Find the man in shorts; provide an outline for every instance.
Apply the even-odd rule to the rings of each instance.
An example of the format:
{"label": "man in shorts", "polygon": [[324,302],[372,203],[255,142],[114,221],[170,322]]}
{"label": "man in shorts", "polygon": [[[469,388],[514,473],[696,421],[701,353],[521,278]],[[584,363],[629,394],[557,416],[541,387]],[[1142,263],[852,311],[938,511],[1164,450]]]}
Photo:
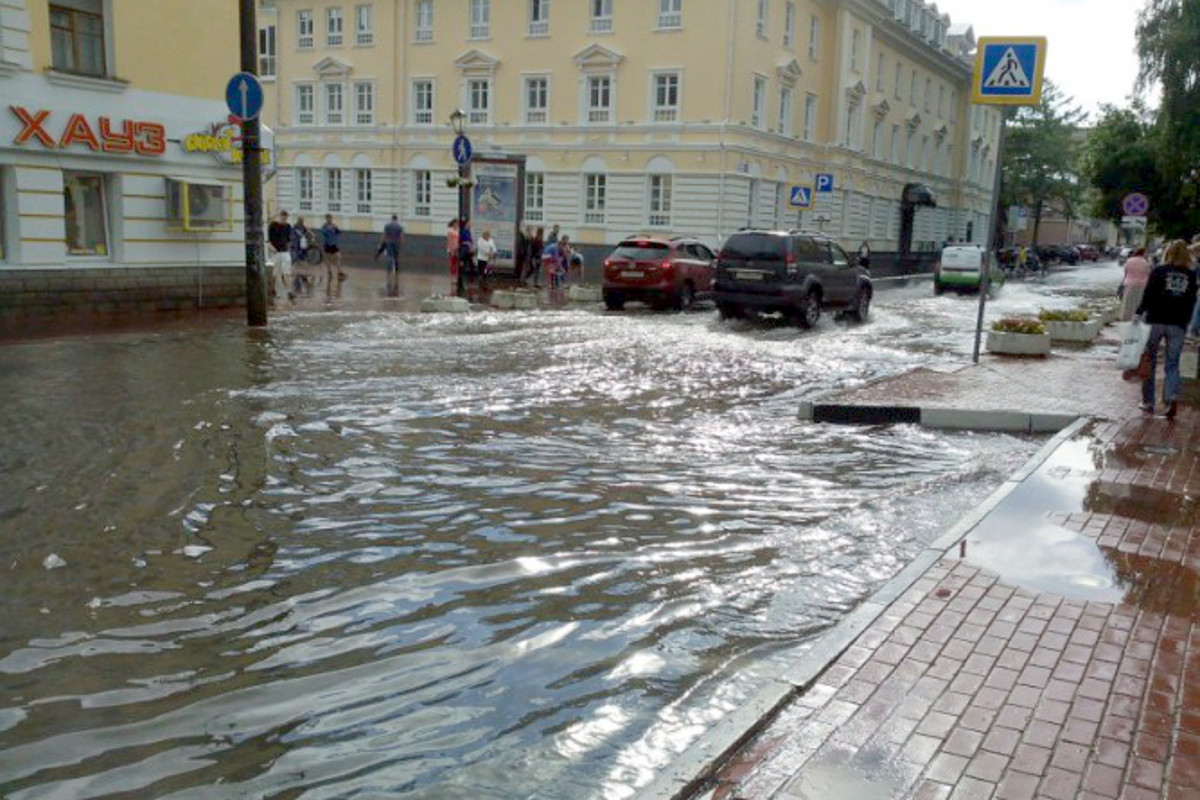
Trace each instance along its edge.
{"label": "man in shorts", "polygon": [[326,213],[325,221],[321,228],[322,244],[327,270],[327,281],[331,284],[333,280],[334,271],[336,267],[338,281],[345,280],[345,274],[342,269],[340,251],[340,229],[334,222],[331,214]]}
{"label": "man in shorts", "polygon": [[[278,219],[269,223],[267,235],[273,251],[272,261],[276,268],[281,281],[290,299],[294,299],[294,294],[291,287],[293,275],[290,251],[292,235],[292,227],[289,223],[287,210],[280,210]],[[274,276],[272,276],[272,291],[274,288]]]}

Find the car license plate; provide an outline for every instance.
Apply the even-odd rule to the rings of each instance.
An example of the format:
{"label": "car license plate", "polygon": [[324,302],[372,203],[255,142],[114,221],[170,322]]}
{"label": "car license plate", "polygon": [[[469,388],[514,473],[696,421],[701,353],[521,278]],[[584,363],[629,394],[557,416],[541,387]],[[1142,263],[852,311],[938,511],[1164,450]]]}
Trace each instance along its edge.
{"label": "car license plate", "polygon": [[633,270],[625,270],[620,273],[621,278],[643,278],[645,274],[641,271]]}
{"label": "car license plate", "polygon": [[745,271],[744,270],[735,272],[736,277],[740,280],[762,280],[763,276],[761,272],[753,271]]}

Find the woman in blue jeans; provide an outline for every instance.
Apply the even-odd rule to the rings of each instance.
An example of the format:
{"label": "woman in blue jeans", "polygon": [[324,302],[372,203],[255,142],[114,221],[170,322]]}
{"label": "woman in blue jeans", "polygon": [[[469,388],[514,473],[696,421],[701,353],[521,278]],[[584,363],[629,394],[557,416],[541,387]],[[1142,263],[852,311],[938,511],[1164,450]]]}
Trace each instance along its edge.
{"label": "woman in blue jeans", "polygon": [[1177,411],[1177,401],[1182,385],[1179,363],[1187,330],[1197,298],[1197,281],[1188,247],[1181,239],[1168,244],[1163,253],[1162,263],[1152,271],[1137,313],[1152,327],[1146,349],[1150,357],[1150,374],[1143,384],[1141,409],[1149,414],[1155,412],[1157,354],[1160,342],[1166,340],[1164,400],[1164,417],[1173,418]]}

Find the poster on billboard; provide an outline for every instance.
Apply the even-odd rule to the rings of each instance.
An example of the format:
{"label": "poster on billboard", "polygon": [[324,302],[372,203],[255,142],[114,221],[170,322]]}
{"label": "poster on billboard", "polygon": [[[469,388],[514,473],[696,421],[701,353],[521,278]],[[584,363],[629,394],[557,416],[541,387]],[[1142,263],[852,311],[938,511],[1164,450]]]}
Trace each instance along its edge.
{"label": "poster on billboard", "polygon": [[472,163],[473,178],[475,182],[472,195],[471,226],[473,234],[478,238],[486,231],[490,231],[498,251],[494,266],[513,270],[516,265],[517,228],[520,221],[520,211],[523,203],[522,192],[523,164],[521,159],[491,159],[477,156]]}

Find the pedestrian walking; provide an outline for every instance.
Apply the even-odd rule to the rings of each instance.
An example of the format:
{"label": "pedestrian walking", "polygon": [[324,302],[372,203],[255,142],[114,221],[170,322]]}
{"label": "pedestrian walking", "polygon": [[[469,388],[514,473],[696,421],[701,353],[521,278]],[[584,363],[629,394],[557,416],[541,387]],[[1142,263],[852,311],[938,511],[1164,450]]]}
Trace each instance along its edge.
{"label": "pedestrian walking", "polygon": [[[290,300],[295,299],[291,287],[293,276],[292,262],[290,252],[292,233],[292,227],[288,220],[288,214],[287,210],[281,210],[277,218],[268,225],[267,237],[273,251],[273,264],[278,267],[279,278]],[[272,291],[274,291],[274,276],[272,276]]]}
{"label": "pedestrian walking", "polygon": [[1173,418],[1177,412],[1177,403],[1181,388],[1180,360],[1185,338],[1197,297],[1197,279],[1187,244],[1180,239],[1168,243],[1163,253],[1163,263],[1151,271],[1141,302],[1135,312],[1152,327],[1145,351],[1149,356],[1149,374],[1143,382],[1141,409],[1149,414],[1155,411],[1156,390],[1155,377],[1159,344],[1165,340],[1166,346],[1164,392],[1164,417]]}
{"label": "pedestrian walking", "polygon": [[492,238],[490,230],[484,230],[477,246],[477,255],[476,253],[477,266],[481,276],[481,281],[485,286],[490,275],[490,270],[494,263],[498,248]]}
{"label": "pedestrian walking", "polygon": [[306,268],[308,251],[313,243],[312,232],[307,228],[303,217],[298,217],[292,229],[289,249],[293,266],[294,276],[292,282],[292,290],[296,295],[307,291],[309,284],[309,276]]}
{"label": "pedestrian walking", "polygon": [[465,284],[474,281],[474,260],[473,256],[475,245],[470,227],[469,219],[461,219],[459,225],[459,252],[460,286],[464,287],[460,292],[460,296],[465,295]]}
{"label": "pedestrian walking", "polygon": [[[869,268],[871,253],[869,242],[865,239],[859,246],[857,255],[859,265],[865,268]],[[951,236],[948,242],[952,244],[955,240]]]}
{"label": "pedestrian walking", "polygon": [[446,232],[446,250],[452,289],[456,288],[458,284],[460,235],[459,234],[459,220],[455,218],[448,222]]}
{"label": "pedestrian walking", "polygon": [[552,245],[557,243],[560,237],[559,229],[559,225],[555,224],[552,227],[549,233],[546,237],[545,242],[548,245]]}
{"label": "pedestrian walking", "polygon": [[394,213],[383,229],[378,253],[386,253],[387,263],[386,295],[390,297],[399,297],[399,254],[403,244],[404,230],[397,217]]}
{"label": "pedestrian walking", "polygon": [[335,269],[339,281],[346,277],[342,267],[340,248],[341,229],[334,223],[332,215],[327,213],[325,217],[325,221],[321,228],[322,248],[325,255],[325,260],[327,268],[327,281],[332,281]]}
{"label": "pedestrian walking", "polygon": [[541,287],[542,256],[544,246],[543,237],[545,228],[539,227],[535,230],[530,228],[530,233],[527,237],[528,243],[528,261],[524,281],[527,285],[531,279],[536,289]]}
{"label": "pedestrian walking", "polygon": [[1125,261],[1124,272],[1120,288],[1122,302],[1121,313],[1121,321],[1131,321],[1141,303],[1145,288],[1151,272],[1151,267],[1145,257],[1145,248],[1139,248]]}

